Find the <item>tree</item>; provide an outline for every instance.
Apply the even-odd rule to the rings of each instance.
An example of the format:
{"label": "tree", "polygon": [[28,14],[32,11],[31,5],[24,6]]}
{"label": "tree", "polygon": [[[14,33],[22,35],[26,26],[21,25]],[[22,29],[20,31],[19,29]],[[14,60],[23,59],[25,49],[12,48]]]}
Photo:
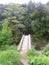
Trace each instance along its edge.
{"label": "tree", "polygon": [[10,27],[8,27],[8,20],[5,19],[2,25],[2,30],[0,32],[0,45],[11,44],[11,40],[12,34]]}
{"label": "tree", "polygon": [[31,25],[32,27],[32,31],[33,29],[35,36],[36,34],[38,38],[42,37],[43,39],[43,37],[47,39],[49,39],[49,29],[48,31],[49,27],[49,10],[47,6],[45,5],[39,5],[41,6],[37,7],[37,11],[36,9],[34,16],[33,15],[32,20],[35,20],[33,21],[32,21]]}
{"label": "tree", "polygon": [[35,7],[34,2],[33,4],[32,0],[30,0],[28,4],[28,12],[30,12],[30,13],[34,11]]}

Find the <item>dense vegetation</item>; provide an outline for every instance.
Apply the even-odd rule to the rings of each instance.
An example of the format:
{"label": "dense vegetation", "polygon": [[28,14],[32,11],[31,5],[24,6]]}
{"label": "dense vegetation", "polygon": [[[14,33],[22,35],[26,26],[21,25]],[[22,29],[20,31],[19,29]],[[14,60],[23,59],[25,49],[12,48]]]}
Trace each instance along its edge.
{"label": "dense vegetation", "polygon": [[0,4],[0,34],[1,32],[0,37],[0,42],[1,46],[3,44],[9,44],[7,43],[12,44],[18,44],[22,35],[22,34],[26,33],[30,33],[31,34],[33,39],[37,41],[40,40],[46,40],[48,43],[49,37],[49,5],[44,4],[46,5],[39,3],[40,4],[35,4],[30,1],[28,4],[28,5],[23,4],[23,5],[16,4],[12,4],[4,5]]}
{"label": "dense vegetation", "polygon": [[36,4],[37,3],[32,3],[32,2],[31,0],[28,4],[24,4],[20,5],[21,4],[15,4],[11,3],[7,5],[8,4],[2,5],[4,4],[0,4],[0,65],[17,65],[15,64],[19,65],[20,61],[20,56],[16,48],[16,45],[18,45],[23,34],[31,34],[32,39],[33,41],[33,45],[35,45],[35,48],[34,50],[34,48],[32,49],[27,53],[27,57],[29,61],[30,64],[33,65],[49,65],[49,45],[48,45],[43,49],[43,53],[41,54],[38,53],[35,49],[39,49],[41,49],[41,47],[42,47],[49,43],[49,3],[45,4],[40,3]]}
{"label": "dense vegetation", "polygon": [[36,50],[34,49],[36,48],[31,47],[33,48],[29,51],[28,51],[26,56],[27,56],[28,61],[30,64],[31,65],[49,65],[49,52],[48,54],[49,50],[49,48],[48,50],[49,46],[46,46],[43,50],[43,51],[44,52],[40,53]]}
{"label": "dense vegetation", "polygon": [[18,52],[16,48],[17,48],[16,45],[8,46],[10,45],[2,45],[4,46],[0,47],[0,65],[19,65],[20,62],[21,64],[20,59],[20,54]]}

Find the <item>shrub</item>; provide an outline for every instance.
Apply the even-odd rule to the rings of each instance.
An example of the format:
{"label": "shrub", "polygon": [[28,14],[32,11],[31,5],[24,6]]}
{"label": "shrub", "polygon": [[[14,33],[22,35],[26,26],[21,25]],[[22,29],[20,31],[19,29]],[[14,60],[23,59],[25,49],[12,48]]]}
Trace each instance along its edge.
{"label": "shrub", "polygon": [[4,22],[2,25],[2,30],[0,32],[0,45],[2,45],[11,44],[12,37],[11,39],[12,35],[12,32],[10,27],[8,27],[8,20],[5,19],[3,22]]}
{"label": "shrub", "polygon": [[10,45],[12,46],[6,45],[1,45],[0,47],[0,51],[11,50],[17,50],[17,46],[15,45]]}
{"label": "shrub", "polygon": [[43,50],[43,54],[47,55],[48,57],[49,55],[49,44],[45,46]]}
{"label": "shrub", "polygon": [[35,50],[33,46],[32,49],[27,52],[27,56],[38,56],[39,55],[38,51]]}
{"label": "shrub", "polygon": [[32,49],[28,51],[26,55],[27,55],[27,59],[30,59],[28,60],[29,62],[32,58],[32,57],[41,55],[33,48],[35,47],[32,47]]}
{"label": "shrub", "polygon": [[49,58],[45,56],[41,55],[43,56],[40,56],[36,57],[38,56],[32,57],[32,58],[30,62],[31,65],[49,65]]}
{"label": "shrub", "polygon": [[33,47],[29,52],[28,50],[27,57],[28,61],[30,64],[31,65],[49,65],[49,57],[47,57],[47,56],[43,54],[39,54]]}
{"label": "shrub", "polygon": [[18,52],[14,50],[8,50],[6,51],[2,51],[4,52],[0,53],[0,65],[15,65],[16,62],[16,65],[18,65],[18,64],[20,61],[20,56]]}

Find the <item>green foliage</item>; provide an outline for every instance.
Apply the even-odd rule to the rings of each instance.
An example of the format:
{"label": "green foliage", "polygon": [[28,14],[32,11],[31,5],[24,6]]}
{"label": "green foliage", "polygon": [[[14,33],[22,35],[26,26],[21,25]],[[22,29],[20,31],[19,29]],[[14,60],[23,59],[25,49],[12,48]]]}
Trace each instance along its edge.
{"label": "green foliage", "polygon": [[[11,3],[7,5],[0,5],[0,65],[18,65],[19,61],[20,61],[20,57],[18,52],[16,50],[16,46],[10,46],[8,45],[15,44],[17,45],[20,41],[21,38],[23,34],[27,32],[28,33],[32,34],[32,38],[36,41],[41,40],[41,38],[45,40],[45,39],[48,40],[49,40],[49,7],[47,5],[39,4],[37,5],[40,5],[35,8],[36,5],[31,1],[27,4],[29,5],[24,6],[17,4],[11,4]],[[39,54],[34,48],[33,48],[27,52],[27,57],[31,65],[49,65],[49,57],[46,57],[49,56],[49,45],[48,45],[43,49],[43,53],[44,55]],[[41,45],[40,46],[43,44],[45,45],[45,42],[43,43],[40,42]],[[39,47],[39,46],[36,42],[37,47]],[[47,56],[45,56],[46,54]]]}
{"label": "green foliage", "polygon": [[27,56],[39,56],[38,50],[37,52],[33,46],[32,49],[27,52]]}
{"label": "green foliage", "polygon": [[42,4],[38,7],[37,8],[35,11],[34,17],[33,15],[31,18],[33,21],[31,23],[32,28],[34,35],[32,36],[38,39],[41,38],[49,39],[48,35],[49,37],[48,27],[49,29],[49,20],[48,22],[49,18],[48,19],[49,15],[49,11],[47,6],[46,8],[46,5],[42,5]]}
{"label": "green foliage", "polygon": [[33,56],[30,62],[31,65],[49,65],[49,58],[45,56],[39,56],[37,57],[36,55],[34,58]]}
{"label": "green foliage", "polygon": [[4,45],[0,46],[0,64],[3,65],[19,65],[20,62],[21,64],[20,59],[20,55],[18,51],[17,50],[17,46],[15,45],[10,45],[12,46],[7,45]]}
{"label": "green foliage", "polygon": [[11,46],[7,45],[0,45],[0,51],[11,50],[17,50],[17,46],[15,45],[9,45]]}
{"label": "green foliage", "polygon": [[28,61],[30,64],[31,65],[49,65],[49,57],[45,56],[47,55],[41,54],[36,50],[34,48],[32,49],[29,51],[28,50],[27,57]]}
{"label": "green foliage", "polygon": [[46,54],[44,55],[49,56],[49,44],[47,45],[43,48],[43,54]]}
{"label": "green foliage", "polygon": [[10,44],[11,42],[11,38],[12,34],[11,30],[8,26],[8,21],[6,20],[4,20],[4,23],[3,23],[1,32],[0,37],[0,45]]}
{"label": "green foliage", "polygon": [[18,64],[20,61],[20,57],[19,53],[15,50],[9,50],[5,51],[4,50],[1,54],[0,52],[0,64],[3,65],[15,65],[15,63],[18,65]]}
{"label": "green foliage", "polygon": [[[11,44],[18,44],[20,41],[21,36],[22,38],[22,34],[26,33],[26,32],[30,34],[32,34],[32,38],[36,41],[41,40],[39,39],[44,39],[49,40],[49,7],[48,6],[44,4],[44,5],[39,3],[37,7],[34,2],[33,4],[31,0],[28,4],[29,5],[23,4],[24,5],[14,4],[11,3],[7,5],[0,5],[0,26],[1,24],[0,29],[1,27],[0,31],[2,28],[2,31],[0,35],[0,41],[1,39],[0,43],[2,44],[4,40],[4,44],[8,43]],[[7,23],[3,25],[5,26],[3,28],[2,24],[2,22],[3,24],[5,20],[4,20],[5,18],[7,22],[8,19],[8,25]],[[3,36],[3,31],[4,33],[5,36]],[[6,30],[5,32],[4,30],[5,28]],[[8,33],[7,31],[8,29],[9,31]]]}

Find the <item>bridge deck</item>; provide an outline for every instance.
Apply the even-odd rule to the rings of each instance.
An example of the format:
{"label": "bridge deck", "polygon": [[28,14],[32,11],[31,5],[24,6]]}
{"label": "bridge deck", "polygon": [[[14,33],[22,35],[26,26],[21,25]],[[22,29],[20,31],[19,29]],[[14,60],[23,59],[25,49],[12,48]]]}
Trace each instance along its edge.
{"label": "bridge deck", "polygon": [[18,49],[21,53],[25,53],[26,52],[30,49],[31,49],[31,39],[30,35],[23,35],[19,45],[18,48]]}
{"label": "bridge deck", "polygon": [[19,52],[20,50],[21,57],[21,61],[23,64],[24,65],[29,65],[27,60],[25,54],[30,48],[31,50],[31,39],[30,35],[23,35],[19,45],[18,48]]}

